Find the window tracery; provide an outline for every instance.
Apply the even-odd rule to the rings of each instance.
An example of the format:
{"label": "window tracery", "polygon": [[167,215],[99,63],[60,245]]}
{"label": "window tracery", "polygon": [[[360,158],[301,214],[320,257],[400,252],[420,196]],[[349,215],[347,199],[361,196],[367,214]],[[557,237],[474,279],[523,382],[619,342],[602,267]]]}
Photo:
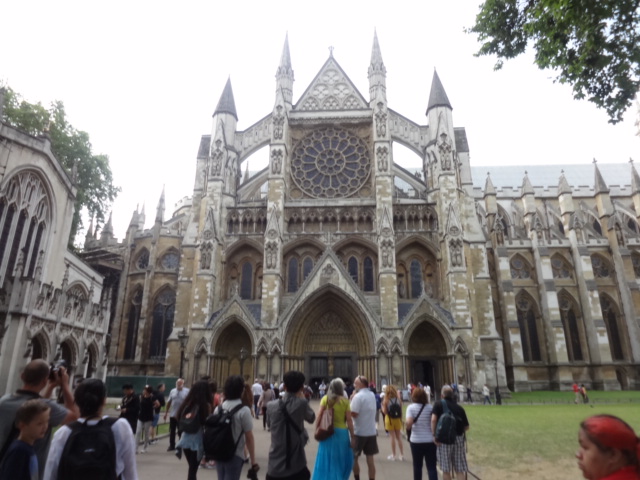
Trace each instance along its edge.
{"label": "window tracery", "polygon": [[618,315],[616,309],[610,299],[601,294],[600,299],[601,309],[608,336],[611,355],[613,360],[624,360],[624,358],[621,341],[620,331],[618,325]]}
{"label": "window tracery", "polygon": [[139,287],[133,295],[129,305],[127,332],[125,346],[124,359],[135,360],[137,340],[143,293],[142,289]]}
{"label": "window tracery", "polygon": [[552,268],[553,278],[557,279],[561,279],[572,278],[572,269],[570,265],[564,259],[559,256],[554,256],[551,260],[551,264]]}
{"label": "window tracery", "polygon": [[179,263],[179,257],[178,253],[174,251],[170,251],[163,256],[161,260],[161,265],[163,269],[170,270],[177,270]]}
{"label": "window tracery", "polygon": [[152,359],[164,360],[166,353],[167,340],[173,328],[176,293],[170,289],[166,289],[159,294],[154,303],[152,327],[151,332],[149,352],[149,357]]}
{"label": "window tracery", "polygon": [[519,279],[523,280],[532,278],[532,274],[531,267],[519,256],[517,256],[512,259],[510,263],[511,271],[511,279]]}
{"label": "window tracery", "polygon": [[537,361],[541,361],[541,355],[536,316],[532,302],[522,294],[516,300],[517,318],[520,331],[523,354],[523,358],[525,362]]}
{"label": "window tracery", "polygon": [[606,261],[601,257],[597,255],[592,255],[591,259],[593,271],[596,278],[609,278],[611,273],[608,265]]}
{"label": "window tracery", "polygon": [[568,357],[570,361],[583,361],[583,356],[578,323],[578,318],[574,302],[566,295],[561,295],[559,298],[559,304],[562,322],[565,335],[565,339]]}
{"label": "window tracery", "polygon": [[299,188],[309,195],[315,198],[339,198],[351,196],[360,190],[370,176],[370,153],[366,144],[363,140],[347,130],[335,128],[326,128],[313,131],[298,142],[293,150],[291,169],[292,178]]}
{"label": "window tracery", "polygon": [[148,267],[149,263],[149,252],[145,249],[138,257],[136,261],[136,266],[138,270],[144,270]]}

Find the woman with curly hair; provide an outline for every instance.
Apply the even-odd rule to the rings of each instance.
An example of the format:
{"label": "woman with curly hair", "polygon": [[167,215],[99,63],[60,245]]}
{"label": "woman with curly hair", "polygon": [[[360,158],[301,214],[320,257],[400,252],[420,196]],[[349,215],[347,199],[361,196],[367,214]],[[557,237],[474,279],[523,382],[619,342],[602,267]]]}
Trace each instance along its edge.
{"label": "woman with curly hair", "polygon": [[[388,460],[397,460],[404,461],[403,445],[401,433],[402,429],[402,401],[400,393],[394,385],[388,385],[384,399],[382,403],[382,411],[385,416],[385,430],[387,430],[391,439],[391,444],[392,454],[388,456]],[[396,449],[399,449],[400,455],[396,456]]]}

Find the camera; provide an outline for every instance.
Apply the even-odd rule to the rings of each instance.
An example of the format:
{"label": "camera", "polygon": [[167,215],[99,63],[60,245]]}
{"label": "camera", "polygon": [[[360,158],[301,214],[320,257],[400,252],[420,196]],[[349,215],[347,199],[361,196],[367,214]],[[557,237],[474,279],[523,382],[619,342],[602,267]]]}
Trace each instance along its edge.
{"label": "camera", "polygon": [[66,361],[64,359],[58,361],[54,363],[50,363],[50,365],[49,380],[54,381],[59,377],[60,377],[61,372],[60,371],[60,367],[65,367],[63,368],[68,369]]}

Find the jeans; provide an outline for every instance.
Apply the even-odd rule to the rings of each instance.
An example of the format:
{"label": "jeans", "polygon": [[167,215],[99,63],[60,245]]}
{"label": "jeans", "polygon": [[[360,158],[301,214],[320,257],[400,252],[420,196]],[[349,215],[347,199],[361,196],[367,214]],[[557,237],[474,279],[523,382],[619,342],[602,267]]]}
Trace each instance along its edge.
{"label": "jeans", "polygon": [[216,461],[216,467],[218,476],[218,480],[239,480],[241,476],[242,469],[244,464],[244,458],[235,455],[230,461],[224,462]]}
{"label": "jeans", "polygon": [[152,427],[152,421],[147,421],[143,422],[138,419],[136,435],[135,436],[135,440],[136,450],[140,449],[140,444],[142,435],[144,435],[144,440],[143,451],[146,451],[148,445],[150,440],[150,431]]}
{"label": "jeans", "polygon": [[260,398],[260,395],[254,395],[253,400],[254,398],[254,407],[255,417],[257,418],[259,417],[259,413],[258,402]]}
{"label": "jeans", "polygon": [[422,472],[423,458],[426,465],[429,480],[438,480],[438,476],[436,467],[437,461],[437,446],[433,443],[416,443],[410,442],[411,452],[412,452],[413,470],[413,476],[414,480],[422,480]]}
{"label": "jeans", "polygon": [[187,449],[185,448],[183,451],[188,464],[188,475],[187,480],[197,480],[197,473],[199,466],[198,456],[198,452],[193,450]]}
{"label": "jeans", "polygon": [[173,449],[175,448],[176,441],[175,443],[176,432],[176,430],[178,434],[178,438],[180,438],[182,432],[179,430],[178,425],[178,419],[174,417],[170,417],[170,426],[169,447]]}

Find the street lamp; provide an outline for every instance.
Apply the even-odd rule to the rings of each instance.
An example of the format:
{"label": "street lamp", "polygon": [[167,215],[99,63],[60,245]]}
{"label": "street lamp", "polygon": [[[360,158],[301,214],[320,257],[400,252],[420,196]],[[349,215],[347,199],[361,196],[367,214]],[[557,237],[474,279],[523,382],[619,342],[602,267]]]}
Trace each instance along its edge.
{"label": "street lamp", "polygon": [[240,370],[241,370],[240,374],[243,379],[244,379],[243,369],[244,363],[245,359],[246,360],[248,353],[248,352],[243,346],[240,350]]}
{"label": "street lamp", "polygon": [[178,338],[180,346],[180,362],[179,377],[183,379],[183,375],[184,359],[185,355],[184,353],[187,346],[189,336],[184,326],[178,334]]}

